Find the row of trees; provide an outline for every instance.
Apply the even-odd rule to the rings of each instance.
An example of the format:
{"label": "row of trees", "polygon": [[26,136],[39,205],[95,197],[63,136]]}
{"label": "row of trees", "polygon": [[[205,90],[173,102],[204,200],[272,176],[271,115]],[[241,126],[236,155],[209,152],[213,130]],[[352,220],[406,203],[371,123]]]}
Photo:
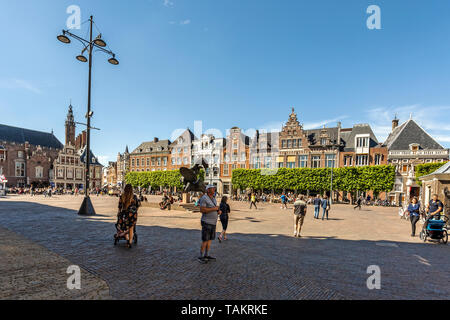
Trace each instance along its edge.
{"label": "row of trees", "polygon": [[[132,185],[134,187],[148,188],[150,187],[153,189],[161,187],[172,187],[170,188],[176,187],[177,189],[181,189],[184,187],[181,181],[182,177],[179,170],[172,170],[168,171],[162,171],[140,172],[130,172],[126,174],[125,178],[125,182]],[[200,170],[200,177],[204,179],[204,170]]]}
{"label": "row of trees", "polygon": [[[303,193],[310,191],[325,192],[331,189],[331,168],[280,168],[275,170],[267,169],[234,169],[232,175],[232,183],[234,188],[238,188],[242,190],[249,188],[256,190],[293,190]],[[367,191],[372,190],[376,195],[380,192],[392,190],[395,179],[395,167],[388,165],[382,165],[378,166],[349,167],[333,169],[333,190],[350,192],[359,191]]]}

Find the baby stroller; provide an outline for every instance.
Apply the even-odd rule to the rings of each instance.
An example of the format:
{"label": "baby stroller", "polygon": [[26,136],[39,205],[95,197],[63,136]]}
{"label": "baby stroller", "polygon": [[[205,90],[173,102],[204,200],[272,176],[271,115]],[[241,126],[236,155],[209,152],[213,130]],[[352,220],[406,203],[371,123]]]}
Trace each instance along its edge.
{"label": "baby stroller", "polygon": [[[117,233],[115,235],[114,233],[114,245],[116,245],[121,241],[119,240],[123,240],[127,241],[127,246],[129,248],[130,248],[132,247],[131,242],[132,242],[135,244],[137,244],[138,238],[138,236],[136,232],[136,225],[134,225],[133,228],[133,237],[132,241],[128,241],[126,240],[125,236],[117,236]],[[119,232],[117,225],[116,226],[117,231],[118,233]]]}
{"label": "baby stroller", "polygon": [[428,220],[428,225],[427,223],[426,230],[424,227],[420,233],[420,239],[426,242],[428,238],[435,240],[444,244],[447,244],[448,240],[448,235],[447,231],[444,227],[447,221],[448,221],[448,217],[444,216],[443,215],[444,220],[436,220],[432,219]]}

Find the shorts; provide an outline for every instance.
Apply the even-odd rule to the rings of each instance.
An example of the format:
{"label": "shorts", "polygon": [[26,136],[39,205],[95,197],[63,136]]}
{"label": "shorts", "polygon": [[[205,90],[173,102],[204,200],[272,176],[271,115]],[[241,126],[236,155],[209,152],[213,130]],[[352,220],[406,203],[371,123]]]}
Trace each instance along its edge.
{"label": "shorts", "polygon": [[202,221],[201,220],[202,230],[202,241],[205,241],[214,240],[216,235],[216,225],[214,225],[208,224]]}

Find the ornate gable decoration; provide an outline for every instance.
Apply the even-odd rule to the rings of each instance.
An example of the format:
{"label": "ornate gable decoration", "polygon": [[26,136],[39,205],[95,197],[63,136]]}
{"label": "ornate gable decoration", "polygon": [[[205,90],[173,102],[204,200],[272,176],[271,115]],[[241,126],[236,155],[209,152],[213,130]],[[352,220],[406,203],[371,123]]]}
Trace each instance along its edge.
{"label": "ornate gable decoration", "polygon": [[282,132],[285,134],[289,135],[293,135],[297,136],[301,134],[303,130],[303,129],[298,120],[294,108],[292,108],[292,111],[287,122],[286,123],[282,128]]}

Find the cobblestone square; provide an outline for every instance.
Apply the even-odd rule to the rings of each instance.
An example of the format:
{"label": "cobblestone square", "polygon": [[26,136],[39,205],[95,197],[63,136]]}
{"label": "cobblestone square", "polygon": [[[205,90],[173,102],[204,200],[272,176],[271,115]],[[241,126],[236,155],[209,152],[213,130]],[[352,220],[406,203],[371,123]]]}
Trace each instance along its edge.
{"label": "cobblestone square", "polygon": [[[81,196],[55,196],[47,199],[42,196],[11,196],[0,199],[0,271],[1,299],[290,299],[447,299],[449,295],[450,250],[448,245],[421,242],[418,237],[410,238],[410,222],[399,219],[397,208],[383,207],[363,207],[359,212],[348,205],[333,205],[329,220],[313,220],[313,207],[309,205],[302,231],[302,238],[294,238],[292,205],[285,211],[278,204],[258,203],[258,209],[248,209],[248,202],[231,202],[231,210],[228,240],[221,243],[213,241],[211,254],[218,258],[216,262],[200,265],[196,260],[200,244],[200,214],[181,211],[164,211],[148,206],[140,207],[137,230],[140,242],[129,250],[124,244],[113,246],[113,238],[117,198],[107,196],[91,197],[98,215],[91,217],[81,217],[76,214],[82,200]],[[67,290],[66,283],[68,276],[66,270],[69,265],[79,265],[82,270],[82,290]],[[368,290],[366,283],[368,276],[367,267],[371,265],[378,265],[381,271],[381,289]],[[160,197],[149,197],[150,202],[158,202]],[[217,231],[222,231],[219,221]]]}

